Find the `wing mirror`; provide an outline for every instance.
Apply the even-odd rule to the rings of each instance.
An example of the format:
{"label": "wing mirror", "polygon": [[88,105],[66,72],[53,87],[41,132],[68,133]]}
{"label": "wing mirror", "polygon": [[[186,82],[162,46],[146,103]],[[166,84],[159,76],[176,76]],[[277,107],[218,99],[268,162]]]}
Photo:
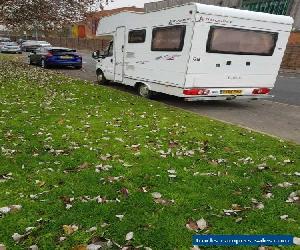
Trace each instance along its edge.
{"label": "wing mirror", "polygon": [[92,56],[95,60],[96,59],[102,58],[102,59],[106,57],[105,53],[103,51],[97,50],[96,52],[95,50],[92,54]]}
{"label": "wing mirror", "polygon": [[92,54],[92,58],[97,59],[100,57],[100,52],[98,49],[96,52],[95,50]]}

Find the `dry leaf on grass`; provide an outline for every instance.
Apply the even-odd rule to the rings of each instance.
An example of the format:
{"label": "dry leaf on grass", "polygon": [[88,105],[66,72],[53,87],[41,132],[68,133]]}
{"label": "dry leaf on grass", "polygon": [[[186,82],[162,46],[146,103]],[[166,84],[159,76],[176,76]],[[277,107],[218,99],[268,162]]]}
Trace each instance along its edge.
{"label": "dry leaf on grass", "polygon": [[202,218],[196,222],[198,227],[200,230],[205,230],[203,229],[207,228],[207,222]]}
{"label": "dry leaf on grass", "polygon": [[70,235],[77,231],[78,230],[78,226],[76,225],[63,225],[63,229],[65,234]]}
{"label": "dry leaf on grass", "polygon": [[293,243],[298,246],[300,246],[300,238],[296,237],[293,238]]}
{"label": "dry leaf on grass", "polygon": [[32,245],[28,248],[31,250],[38,250],[39,249],[37,245]]}
{"label": "dry leaf on grass", "polygon": [[285,201],[288,203],[294,203],[298,201],[300,201],[300,190],[296,190],[298,191],[295,191],[291,193],[290,194],[287,200]]}
{"label": "dry leaf on grass", "polygon": [[20,205],[12,205],[5,207],[1,207],[0,210],[0,214],[4,214],[16,212],[22,209],[22,206]]}
{"label": "dry leaf on grass", "polygon": [[208,226],[208,225],[205,219],[202,218],[197,221],[191,220],[193,219],[188,220],[187,224],[186,222],[186,227],[190,230],[195,231],[199,230],[203,230],[207,228]]}
{"label": "dry leaf on grass", "polygon": [[129,241],[133,239],[134,235],[134,233],[132,232],[130,232],[126,234],[125,239],[127,241]]}
{"label": "dry leaf on grass", "polygon": [[153,192],[155,193],[152,193],[152,197],[155,199],[158,199],[162,197],[163,196],[159,193],[157,192]]}

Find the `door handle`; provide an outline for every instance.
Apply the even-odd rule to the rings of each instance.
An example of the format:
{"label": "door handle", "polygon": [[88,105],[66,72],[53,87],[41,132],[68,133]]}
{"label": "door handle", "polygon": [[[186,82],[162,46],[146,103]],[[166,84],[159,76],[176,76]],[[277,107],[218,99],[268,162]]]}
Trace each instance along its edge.
{"label": "door handle", "polygon": [[110,63],[113,63],[113,59],[109,60],[112,62]]}
{"label": "door handle", "polygon": [[124,45],[122,45],[122,52],[124,52]]}

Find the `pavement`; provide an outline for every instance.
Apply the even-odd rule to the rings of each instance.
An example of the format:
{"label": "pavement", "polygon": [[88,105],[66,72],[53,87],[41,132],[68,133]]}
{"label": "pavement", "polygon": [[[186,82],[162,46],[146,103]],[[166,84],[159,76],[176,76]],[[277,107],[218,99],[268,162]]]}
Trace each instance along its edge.
{"label": "pavement", "polygon": [[[287,140],[300,144],[300,75],[291,73],[287,74],[281,73],[278,77],[275,87],[271,94],[275,95],[275,98],[268,100],[233,101],[186,102],[182,99],[166,95],[160,95],[154,100],[173,106],[229,123],[245,127],[254,131],[265,133],[269,135]],[[91,52],[81,51],[83,58],[83,70],[63,69],[59,69],[59,71],[73,77],[96,82],[95,69],[95,61],[91,56]],[[134,89],[130,87],[116,83],[112,83],[107,86],[135,94],[136,94]]]}

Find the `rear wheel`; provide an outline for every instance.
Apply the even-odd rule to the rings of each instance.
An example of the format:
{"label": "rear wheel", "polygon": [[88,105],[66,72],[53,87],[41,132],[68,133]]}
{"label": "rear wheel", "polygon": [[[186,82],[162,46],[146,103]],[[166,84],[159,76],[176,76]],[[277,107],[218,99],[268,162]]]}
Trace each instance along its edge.
{"label": "rear wheel", "polygon": [[146,98],[151,99],[149,98],[153,97],[153,92],[149,89],[147,85],[143,84],[139,84],[138,87],[138,94],[143,97]]}
{"label": "rear wheel", "polygon": [[97,82],[100,84],[107,84],[108,82],[108,81],[105,77],[102,71],[100,70],[98,70],[97,73]]}

